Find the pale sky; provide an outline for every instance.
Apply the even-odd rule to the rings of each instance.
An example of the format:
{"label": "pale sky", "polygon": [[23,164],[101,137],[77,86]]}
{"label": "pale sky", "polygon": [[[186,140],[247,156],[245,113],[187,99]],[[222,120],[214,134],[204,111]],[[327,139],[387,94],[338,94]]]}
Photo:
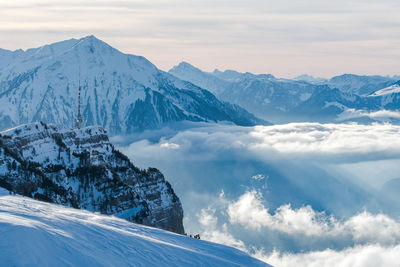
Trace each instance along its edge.
{"label": "pale sky", "polygon": [[78,38],[92,34],[125,53],[142,55],[163,70],[167,70],[181,61],[186,61],[206,71],[232,69],[257,73],[270,73],[279,77],[293,77],[306,73],[316,76],[328,77],[345,73],[393,75],[400,74],[400,0],[247,0],[120,0],[71,0],[67,1],[53,0],[0,0],[0,47],[8,50],[23,49],[72,38]]}

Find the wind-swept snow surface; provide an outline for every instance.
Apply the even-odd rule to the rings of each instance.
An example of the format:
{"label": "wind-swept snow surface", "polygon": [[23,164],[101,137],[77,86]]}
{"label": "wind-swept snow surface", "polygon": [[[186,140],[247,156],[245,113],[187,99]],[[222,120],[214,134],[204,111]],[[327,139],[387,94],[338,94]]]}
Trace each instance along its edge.
{"label": "wind-swept snow surface", "polygon": [[38,201],[18,196],[10,196],[6,190],[0,188],[0,261],[2,266],[162,266],[270,266],[267,264],[259,261],[236,249],[180,235],[157,229],[131,223],[115,217],[106,216]]}

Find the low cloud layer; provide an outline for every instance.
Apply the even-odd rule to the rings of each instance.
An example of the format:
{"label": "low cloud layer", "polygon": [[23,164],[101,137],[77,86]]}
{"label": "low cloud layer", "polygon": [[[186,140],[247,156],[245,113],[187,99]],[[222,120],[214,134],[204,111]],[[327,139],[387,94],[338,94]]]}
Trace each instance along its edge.
{"label": "low cloud layer", "polygon": [[269,127],[257,126],[249,135],[257,141],[251,143],[250,147],[255,150],[262,150],[273,149],[279,153],[302,157],[312,155],[316,160],[323,159],[328,159],[332,156],[336,160],[343,158],[347,161],[352,159],[363,161],[362,156],[368,157],[375,156],[377,160],[381,157],[399,157],[398,153],[400,150],[400,126],[396,126],[389,124],[357,125],[358,124],[330,124],[308,123],[293,123],[289,124]]}
{"label": "low cloud layer", "polygon": [[[158,132],[159,138],[153,133],[142,134],[140,140],[119,148],[131,158],[133,163],[141,167],[155,166],[163,172],[182,201],[185,213],[185,228],[188,233],[200,233],[202,239],[233,246],[264,259],[277,266],[291,266],[296,260],[307,266],[312,262],[320,263],[320,266],[329,266],[335,259],[339,259],[337,266],[349,266],[352,258],[361,263],[377,254],[389,257],[397,252],[400,241],[400,222],[392,212],[398,212],[398,202],[386,201],[387,192],[381,190],[382,184],[400,176],[400,126],[385,124],[362,125],[347,124],[293,123],[284,125],[248,127],[205,124],[201,127],[185,129],[181,128],[176,132],[168,128]],[[356,173],[369,178],[359,181]],[[381,259],[383,263],[392,263]],[[392,210],[386,211],[389,206]]]}
{"label": "low cloud layer", "polygon": [[[151,132],[142,134],[141,139],[128,145],[118,147],[139,167],[155,166],[163,172],[182,198],[195,190],[199,194],[215,194],[221,190],[236,197],[248,188],[264,189],[265,193],[276,195],[273,204],[281,205],[295,199],[297,204],[296,208],[305,203],[311,204],[315,203],[324,208],[330,207],[331,212],[340,209],[358,208],[366,205],[362,201],[374,198],[368,195],[371,190],[379,191],[388,181],[399,178],[400,168],[400,126],[388,124],[374,124],[370,125],[344,124],[293,123],[282,125],[247,127],[205,124],[201,127],[180,130],[176,132],[168,128],[157,132],[158,138]],[[373,207],[380,210],[381,202]],[[115,143],[123,139],[114,138]],[[311,182],[313,190],[308,190]],[[301,203],[305,198],[310,201]],[[349,203],[359,205],[352,207]],[[354,188],[354,184],[362,189]],[[385,208],[392,206],[385,204]],[[342,215],[349,215],[343,211]]]}
{"label": "low cloud layer", "polygon": [[262,252],[258,252],[252,255],[274,266],[287,267],[294,266],[303,267],[329,267],[333,266],[344,267],[374,267],[378,266],[393,267],[399,266],[400,245],[387,247],[378,245],[366,245],[364,246],[357,246],[338,251],[329,249],[321,251],[316,251],[305,253],[292,254],[290,253],[280,253],[276,251],[268,255],[263,254]]}
{"label": "low cloud layer", "polygon": [[150,155],[157,154],[166,155],[173,154],[177,156],[187,157],[190,152],[189,158],[197,159],[197,155],[201,154],[201,158],[207,155],[211,156],[216,153],[228,151],[237,151],[249,153],[261,157],[283,156],[293,158],[303,158],[311,157],[315,160],[320,161],[351,162],[377,160],[392,158],[400,158],[400,126],[388,124],[376,124],[368,125],[346,124],[293,123],[282,125],[248,127],[226,126],[204,127],[180,132],[168,139],[162,139],[157,143],[142,141],[132,143],[130,147],[124,148],[125,152],[132,155],[139,153],[145,153]]}
{"label": "low cloud layer", "polygon": [[[253,191],[244,193],[238,200],[229,203],[225,209],[217,210],[213,208],[202,209],[198,215],[199,221],[203,228],[203,239],[232,246],[247,252],[275,266],[398,266],[397,256],[400,251],[400,221],[383,214],[371,214],[367,212],[359,213],[346,220],[339,220],[331,216],[315,211],[309,206],[298,209],[293,209],[288,205],[280,207],[272,213],[262,203],[261,195]],[[278,238],[289,238],[294,242],[322,244],[311,250],[303,246],[307,252],[294,253],[275,250],[267,253],[263,247],[253,247],[236,238],[232,230],[237,224],[241,225],[246,232],[256,231],[258,235],[265,236],[266,243],[271,236],[266,230],[273,231]],[[228,222],[218,225],[218,214],[228,217]],[[329,248],[338,244],[342,244],[336,250]],[[221,195],[221,202],[226,202]],[[274,242],[272,238],[269,242]]]}
{"label": "low cloud layer", "polygon": [[293,209],[288,205],[281,206],[271,214],[269,210],[262,204],[261,194],[254,191],[244,193],[236,202],[232,202],[228,207],[227,212],[230,224],[239,224],[245,228],[249,228],[261,232],[264,228],[270,230],[281,232],[290,235],[294,235],[335,240],[350,240],[357,244],[368,244],[393,245],[400,243],[400,222],[382,214],[373,215],[373,214],[366,212],[359,213],[344,221],[340,221],[333,216],[328,216],[322,212],[316,212],[309,206],[302,207],[298,209]]}
{"label": "low cloud layer", "polygon": [[400,112],[396,111],[386,110],[381,110],[373,112],[369,112],[361,110],[352,109],[348,109],[343,112],[343,113],[339,114],[339,115],[337,119],[338,121],[342,121],[351,119],[364,117],[368,117],[372,119],[384,122],[389,122],[394,119],[395,120],[399,120],[400,118]]}

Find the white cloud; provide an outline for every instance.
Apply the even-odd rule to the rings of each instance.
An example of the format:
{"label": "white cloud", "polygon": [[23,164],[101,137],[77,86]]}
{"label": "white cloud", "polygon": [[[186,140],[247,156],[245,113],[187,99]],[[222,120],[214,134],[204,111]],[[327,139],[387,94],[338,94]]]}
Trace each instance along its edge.
{"label": "white cloud", "polygon": [[262,204],[261,195],[255,191],[251,191],[244,194],[235,202],[229,205],[228,210],[229,220],[231,224],[240,224],[246,228],[252,228],[259,231],[264,227],[269,229],[287,233],[290,234],[300,234],[308,236],[319,236],[329,231],[329,224],[331,224],[333,219],[327,217],[322,213],[315,212],[310,206],[303,207],[296,210],[291,209],[290,205],[285,205],[280,207],[276,210],[274,215],[270,214],[268,209]]}
{"label": "white cloud", "polygon": [[247,250],[245,245],[243,241],[235,239],[231,234],[226,231],[221,231],[215,230],[213,231],[207,231],[202,234],[201,238],[208,241],[225,245],[229,246],[234,247],[243,251],[247,252]]}
{"label": "white cloud", "polygon": [[214,216],[216,210],[214,209],[208,208],[206,209],[202,209],[200,215],[198,215],[199,219],[199,223],[204,227],[214,229],[216,228],[218,219]]}
{"label": "white cloud", "polygon": [[378,245],[368,245],[364,246],[357,246],[338,251],[329,249],[321,251],[314,251],[306,253],[290,254],[292,253],[281,253],[276,251],[266,256],[261,250],[252,256],[254,256],[274,266],[287,267],[291,266],[306,267],[329,267],[333,266],[340,267],[374,267],[378,266],[393,267],[399,266],[400,245],[386,247]]}
{"label": "white cloud", "polygon": [[355,242],[360,243],[375,243],[383,245],[391,245],[400,243],[400,221],[392,219],[386,215],[382,214],[373,215],[367,212],[363,212],[352,217],[346,221],[342,224],[338,224],[335,229],[330,230],[331,234],[339,233],[343,233],[350,234]]}
{"label": "white cloud", "polygon": [[[272,213],[262,204],[261,195],[253,191],[244,194],[235,201],[231,201],[224,206],[219,206],[219,209],[209,207],[203,210],[197,215],[203,229],[202,239],[235,247],[248,253],[274,266],[311,266],[319,267],[330,266],[347,267],[398,266],[398,256],[400,252],[400,222],[383,214],[374,215],[367,212],[363,212],[345,220],[339,220],[314,211],[309,206],[298,209],[293,209],[288,205],[282,206]],[[295,253],[285,249],[281,251],[277,249],[269,250],[262,246],[254,246],[250,243],[242,241],[234,230],[239,225],[243,227],[241,236],[251,235],[252,231],[257,231],[259,236],[264,238],[266,243],[273,243],[277,240],[292,237],[292,242],[301,244],[302,250]],[[230,217],[228,222],[219,223],[218,215]],[[319,244],[311,248],[303,245],[313,243]],[[265,231],[270,230],[277,237],[275,238]],[[226,202],[223,195],[219,200]],[[328,243],[319,242],[328,239]]]}
{"label": "white cloud", "polygon": [[[228,233],[227,225],[225,224],[222,225],[222,231],[217,228],[218,219],[215,215],[216,210],[209,207],[206,209],[202,209],[198,215],[198,219],[200,224],[203,228],[203,232],[201,235],[202,239],[221,244],[234,247],[244,251],[246,251],[245,245],[243,241],[235,239],[230,233]],[[220,195],[220,198],[224,196]]]}
{"label": "white cloud", "polygon": [[250,143],[250,147],[255,150],[264,150],[273,149],[280,153],[289,155],[292,157],[298,155],[302,157],[309,155],[317,156],[314,160],[324,159],[330,156],[335,157],[344,156],[346,162],[352,157],[356,157],[365,155],[369,157],[373,155],[378,157],[387,156],[398,157],[398,152],[400,152],[400,126],[385,124],[360,125],[356,124],[330,124],[308,123],[290,123],[292,124],[279,125],[267,127],[263,126],[257,126],[248,134],[255,138],[256,142]]}
{"label": "white cloud", "polygon": [[400,119],[400,112],[396,111],[385,110],[381,110],[373,112],[369,112],[361,110],[350,109],[346,109],[343,113],[339,114],[337,120],[340,121],[357,118],[364,117],[369,117],[376,120],[383,121],[390,121],[390,119]]}
{"label": "white cloud", "polygon": [[[332,198],[314,191],[315,187],[305,175],[329,165],[328,173],[334,176],[338,170],[338,166],[344,163],[355,166],[355,172],[372,179],[397,178],[400,170],[398,164],[400,156],[400,126],[385,124],[362,125],[346,124],[293,123],[285,125],[250,127],[241,127],[225,125],[205,125],[171,134],[168,130],[168,137],[159,139],[150,134],[150,141],[142,140],[121,149],[140,167],[156,166],[164,173],[181,199],[185,210],[185,229],[190,233],[200,233],[202,239],[233,246],[250,253],[258,252],[258,256],[277,266],[290,266],[295,265],[314,266],[348,266],[366,263],[375,263],[374,258],[391,267],[390,257],[399,252],[400,234],[400,220],[386,214],[362,210],[363,203],[357,211],[351,210],[347,215],[337,215],[334,203],[342,202],[347,193],[347,180],[340,180],[346,186],[333,188],[332,190],[343,190]],[[331,210],[333,215],[317,211],[318,207],[276,204],[267,196],[278,187],[276,183],[283,188],[297,183],[304,183],[302,188],[314,198],[316,203],[333,203]],[[300,167],[294,170],[294,180],[276,179],[277,173],[269,170],[275,168],[285,171],[291,166]],[[180,149],[172,149],[160,146],[164,144],[176,144]],[[376,203],[385,197],[381,194],[377,194]],[[349,178],[349,184],[355,182],[353,174]],[[252,189],[262,190],[263,196]],[[257,161],[254,165],[246,163],[253,160]],[[390,172],[386,177],[381,173],[384,171]],[[267,186],[263,189],[260,184],[265,182]],[[223,165],[232,160],[233,164]],[[363,185],[368,188],[370,182]],[[243,168],[249,170],[242,173]],[[375,167],[365,168],[371,165]]]}
{"label": "white cloud", "polygon": [[[149,139],[137,141],[125,147],[118,147],[124,154],[128,155],[135,165],[141,168],[154,166],[162,171],[182,201],[185,211],[185,226],[193,231],[198,231],[196,213],[220,200],[217,196],[221,191],[227,199],[236,198],[245,191],[254,189],[263,190],[264,198],[268,199],[273,207],[278,207],[293,200],[293,207],[299,208],[299,201],[312,205],[317,204],[341,216],[350,216],[349,212],[359,211],[363,207],[376,211],[376,202],[378,208],[386,211],[398,209],[391,202],[378,202],[386,197],[377,191],[377,199],[364,194],[362,190],[379,190],[385,181],[398,177],[400,167],[400,126],[385,124],[364,125],[346,124],[293,123],[285,125],[250,127],[243,127],[224,125],[206,125],[196,128],[192,128],[175,133],[168,130],[167,137],[159,139],[152,133],[148,133]],[[313,232],[324,231],[323,223],[328,224],[319,213],[312,214],[306,206],[295,213],[289,206],[282,206],[278,213],[282,222],[292,217],[316,224]],[[314,188],[310,181],[328,181],[331,186],[322,193]],[[287,187],[292,189],[291,194],[282,196],[285,202],[279,202],[279,195],[272,199],[277,189]],[[263,227],[255,215],[268,215],[263,206],[259,206],[251,223]],[[280,227],[278,217],[266,217]],[[292,227],[291,232],[306,232],[307,228],[297,229]],[[297,194],[293,190],[296,186],[306,194]],[[360,190],[350,191],[355,182]],[[258,180],[251,177],[260,177],[259,173],[267,178]],[[343,239],[352,239],[353,235],[347,234]],[[253,205],[256,198],[247,198]],[[339,180],[332,185],[332,179]],[[346,205],[347,201],[356,205]],[[160,135],[164,136],[164,132],[160,130]],[[310,180],[310,174],[316,176]]]}
{"label": "white cloud", "polygon": [[[198,217],[203,228],[202,239],[236,247],[274,266],[319,266],[336,266],[341,267],[360,266],[398,266],[398,256],[400,252],[400,222],[383,214],[374,215],[367,212],[357,214],[346,220],[340,220],[315,211],[310,207],[305,207],[298,209],[293,209],[288,205],[282,206],[272,213],[263,205],[260,194],[253,191],[244,193],[237,201],[231,201],[229,205],[225,207],[226,211],[213,208],[202,209]],[[264,231],[269,230],[276,235],[278,239],[292,237],[293,242],[300,242],[304,244],[317,243],[328,238],[329,242],[310,249],[304,246],[304,252],[293,253],[280,251],[275,249],[269,252],[263,247],[256,247],[244,242],[235,236],[233,228],[239,225],[243,227],[242,231],[251,235],[251,231],[257,231],[259,236],[265,236],[266,242],[275,242],[273,238]],[[218,225],[217,215],[230,217],[228,222]],[[338,243],[342,244],[335,249],[330,248]]]}
{"label": "white cloud", "polygon": [[[163,138],[157,143],[151,143],[143,140],[133,143],[129,147],[121,148],[124,152],[133,157],[163,158],[173,156],[177,160],[203,160],[213,158],[220,160],[226,158],[241,157],[245,156],[268,160],[276,158],[284,158],[293,159],[297,161],[345,163],[394,159],[400,159],[400,126],[389,124],[375,124],[369,125],[347,124],[293,123],[281,125],[248,127],[226,126],[212,126],[182,131],[168,139]],[[162,152],[159,147],[164,148]]]}
{"label": "white cloud", "polygon": [[357,244],[369,244],[392,245],[399,244],[400,240],[400,221],[397,221],[383,214],[374,215],[365,211],[355,215],[348,219],[343,221],[337,219],[332,216],[328,216],[324,213],[315,211],[309,206],[302,207],[298,209],[292,209],[290,205],[281,206],[272,213],[266,208],[262,202],[262,195],[254,191],[244,193],[237,201],[232,202],[227,209],[230,224],[239,224],[248,229],[252,229],[261,232],[264,230],[269,230],[281,232],[289,235],[311,237],[315,239],[336,240],[340,241],[344,240],[348,240]]}
{"label": "white cloud", "polygon": [[160,144],[160,147],[164,148],[175,149],[179,149],[180,147],[180,145],[174,143],[170,143],[167,142]]}
{"label": "white cloud", "polygon": [[255,180],[262,180],[266,178],[266,176],[262,174],[258,174],[251,177],[251,178]]}

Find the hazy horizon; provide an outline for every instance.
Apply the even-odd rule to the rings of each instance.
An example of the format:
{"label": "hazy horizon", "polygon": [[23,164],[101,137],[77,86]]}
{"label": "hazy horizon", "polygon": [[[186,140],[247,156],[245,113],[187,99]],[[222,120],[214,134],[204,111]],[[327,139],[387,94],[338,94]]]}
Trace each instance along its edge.
{"label": "hazy horizon", "polygon": [[317,77],[331,77],[345,73],[352,73],[362,75],[398,75],[400,67],[400,36],[395,33],[400,31],[400,22],[398,18],[400,3],[394,0],[374,1],[337,1],[329,3],[312,0],[307,0],[296,2],[286,0],[278,3],[271,1],[203,1],[199,2],[175,0],[166,2],[158,0],[149,2],[140,0],[130,1],[95,1],[89,0],[68,2],[43,0],[38,1],[24,0],[16,3],[11,1],[1,1],[0,6],[1,23],[0,30],[0,47],[9,50],[24,49],[71,38],[78,38],[92,34],[125,53],[140,55],[147,58],[162,70],[167,70],[182,61],[186,61],[206,71],[232,69],[242,72],[263,73],[270,73],[278,77],[292,78],[305,73]]}
{"label": "hazy horizon", "polygon": [[[364,75],[368,76],[372,76],[376,75],[390,77],[399,77],[400,75],[398,74],[392,74],[394,75],[386,74],[371,74],[349,73],[340,73],[336,75],[330,76],[321,77],[321,76],[314,75],[311,73],[302,73],[298,75],[290,77],[282,77],[278,76],[273,73],[257,72],[252,72],[250,73],[257,74],[271,74],[278,78],[284,78],[293,79],[304,75],[308,75],[313,77],[316,78],[329,79],[333,77],[348,74],[353,74],[362,76]],[[245,73],[250,71],[244,70],[239,70],[230,68],[222,69],[215,68],[205,69],[199,67],[191,62],[190,62],[183,60],[170,67],[169,69],[164,69],[159,66],[153,62],[158,68],[166,72],[167,72],[172,68],[180,64],[181,63],[186,63],[190,64],[195,67],[207,72],[212,72],[217,70],[222,72],[227,71],[235,71]],[[53,42],[40,45],[36,47],[19,48],[13,49],[7,49],[0,47],[0,49],[4,49],[15,52],[13,51],[21,50],[26,51],[30,49],[35,49],[46,45],[50,45],[59,42],[65,41],[69,39],[78,39],[76,40],[90,36],[90,35],[86,36],[64,39],[66,40],[57,40]],[[121,52],[125,54],[132,54],[120,50],[118,49]],[[94,37],[97,38],[103,41],[105,41],[97,36]],[[135,54],[139,56],[143,56],[144,55]],[[110,45],[114,47],[115,48],[112,44],[108,43]]]}

